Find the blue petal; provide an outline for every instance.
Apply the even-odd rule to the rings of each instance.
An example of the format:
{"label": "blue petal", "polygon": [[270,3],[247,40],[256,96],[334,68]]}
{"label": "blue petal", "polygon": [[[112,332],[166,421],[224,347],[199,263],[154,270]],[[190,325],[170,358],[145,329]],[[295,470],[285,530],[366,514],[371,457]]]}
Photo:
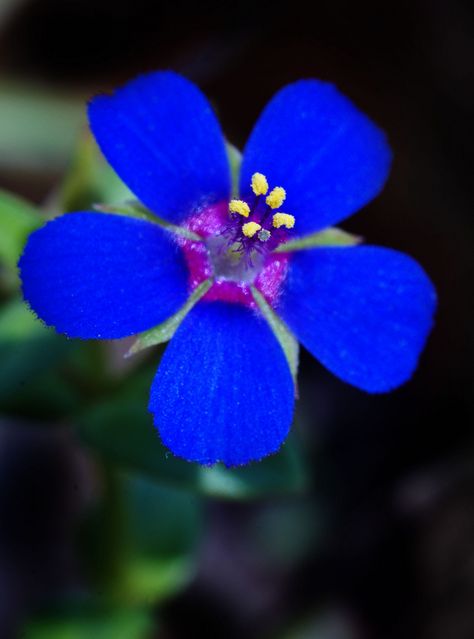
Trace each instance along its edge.
{"label": "blue petal", "polygon": [[184,320],[165,352],[151,390],[150,408],[164,444],[177,456],[206,465],[221,461],[228,466],[242,465],[276,452],[287,435],[292,419],[294,400],[294,393],[291,375],[281,348],[265,321],[243,306],[218,302],[198,304]]}
{"label": "blue petal", "polygon": [[141,76],[109,96],[98,96],[89,105],[90,126],[97,141],[108,161],[122,179],[144,204],[156,213],[174,223],[182,222],[195,206],[228,198],[230,191],[230,170],[226,154],[223,136],[217,120],[207,100],[197,87],[183,77],[171,72],[158,72]]}
{"label": "blue petal", "polygon": [[391,152],[384,135],[375,125],[332,85],[316,80],[303,80],[285,87],[271,100],[257,122],[244,151],[240,186],[242,194],[248,194],[252,174],[257,171],[266,175],[271,186],[283,186],[288,194],[282,210],[296,216],[295,232],[300,235],[316,231],[339,222],[365,205],[380,192],[388,175],[391,159]]}
{"label": "blue petal", "polygon": [[56,218],[31,235],[19,263],[25,300],[44,322],[71,337],[112,339],[119,338],[142,331],[160,323],[178,310],[187,298],[187,271],[182,255],[165,231],[156,224],[126,217],[89,212],[78,212]]}
{"label": "blue petal", "polygon": [[391,390],[410,378],[416,367],[418,358],[431,328],[436,301],[434,288],[424,271],[412,258],[392,250],[376,247],[364,246],[349,248],[323,248],[299,252],[293,256],[284,294],[280,301],[279,312],[305,347],[337,376],[353,385],[369,392],[383,392]]}

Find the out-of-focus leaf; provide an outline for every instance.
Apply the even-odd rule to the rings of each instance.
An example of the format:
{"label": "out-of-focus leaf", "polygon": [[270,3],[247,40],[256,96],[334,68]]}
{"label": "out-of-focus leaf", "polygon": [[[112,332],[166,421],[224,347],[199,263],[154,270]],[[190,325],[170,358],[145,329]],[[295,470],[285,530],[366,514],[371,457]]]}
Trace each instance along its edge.
{"label": "out-of-focus leaf", "polygon": [[30,621],[21,632],[22,639],[149,639],[154,627],[154,623],[150,613],[144,610],[123,608],[119,609],[91,610],[86,609],[68,613],[63,611]]}
{"label": "out-of-focus leaf", "polygon": [[198,301],[202,298],[212,285],[212,280],[208,279],[201,283],[193,292],[183,307],[173,316],[161,324],[139,335],[136,341],[131,348],[128,355],[134,354],[144,349],[170,340],[185,317]]}
{"label": "out-of-focus leaf", "polygon": [[185,492],[157,484],[139,476],[127,475],[122,478],[122,492],[124,507],[124,519],[126,527],[124,569],[122,578],[117,589],[121,599],[138,603],[152,603],[175,594],[188,584],[194,573],[195,567],[195,555],[201,531],[201,505],[198,499]]}
{"label": "out-of-focus leaf", "polygon": [[327,525],[327,516],[324,508],[315,500],[304,496],[296,496],[290,500],[274,500],[267,503],[255,513],[251,520],[248,532],[253,541],[254,552],[258,553],[262,561],[276,570],[282,569],[286,570],[300,563],[313,552],[320,549],[323,543]]}
{"label": "out-of-focus leaf", "polygon": [[70,166],[50,208],[56,208],[59,212],[89,209],[95,205],[105,202],[121,202],[134,200],[134,195],[119,178],[104,158],[91,134],[86,130],[79,136]]}
{"label": "out-of-focus leaf", "polygon": [[53,366],[71,349],[71,342],[47,328],[37,319],[20,299],[15,299],[0,310],[0,400],[22,389],[26,383]]}
{"label": "out-of-focus leaf", "polygon": [[25,242],[29,234],[41,225],[42,221],[40,216],[28,202],[6,191],[0,190],[0,266],[6,267],[7,283],[13,285],[18,283],[17,268],[17,262],[20,256]]}
{"label": "out-of-focus leaf", "polygon": [[313,613],[297,623],[282,633],[277,635],[276,639],[354,639],[360,635],[360,631],[356,628],[356,624],[351,620],[345,611],[337,609],[324,611],[318,614]]}
{"label": "out-of-focus leaf", "polygon": [[275,313],[263,296],[253,285],[251,288],[253,297],[262,313],[280,344],[287,360],[296,390],[297,387],[297,377],[299,361],[299,346],[298,342],[289,329],[279,317]]}
{"label": "out-of-focus leaf", "polygon": [[83,569],[93,590],[101,593],[101,600],[109,605],[149,605],[172,595],[188,584],[195,570],[195,553],[201,533],[201,501],[187,492],[161,485],[141,475],[121,472],[106,463],[103,467],[103,481],[99,499],[83,521],[80,538],[83,560]]}
{"label": "out-of-focus leaf", "polygon": [[35,89],[5,84],[0,86],[0,167],[19,169],[47,171],[63,169],[73,150],[78,133],[81,127],[85,126],[85,100],[68,97],[63,95],[46,93],[39,86]]}
{"label": "out-of-focus leaf", "polygon": [[362,242],[362,238],[348,233],[336,227],[331,227],[324,230],[281,244],[274,252],[287,252],[325,246],[338,246],[340,247],[356,245]]}
{"label": "out-of-focus leaf", "polygon": [[211,468],[200,468],[199,477],[199,489],[206,494],[214,497],[241,500],[252,499],[270,496],[300,493],[305,489],[307,477],[303,461],[300,452],[292,435],[290,435],[282,446],[279,452],[259,462],[253,463],[245,467],[229,469],[221,465],[217,465]]}
{"label": "out-of-focus leaf", "polygon": [[299,451],[291,437],[285,442],[280,452],[262,461],[242,468],[228,469],[220,465],[209,468],[186,462],[173,456],[161,443],[153,423],[153,419],[147,408],[150,385],[156,370],[152,369],[133,380],[129,380],[126,387],[118,391],[116,395],[88,410],[78,419],[79,433],[83,441],[107,460],[121,468],[136,471],[163,484],[182,487],[204,495],[227,499],[253,499],[270,495],[290,494],[302,491],[305,487],[306,473]]}
{"label": "out-of-focus leaf", "polygon": [[231,170],[232,182],[232,196],[237,198],[239,191],[239,181],[240,171],[242,160],[242,153],[233,145],[229,142],[226,142],[226,149]]}

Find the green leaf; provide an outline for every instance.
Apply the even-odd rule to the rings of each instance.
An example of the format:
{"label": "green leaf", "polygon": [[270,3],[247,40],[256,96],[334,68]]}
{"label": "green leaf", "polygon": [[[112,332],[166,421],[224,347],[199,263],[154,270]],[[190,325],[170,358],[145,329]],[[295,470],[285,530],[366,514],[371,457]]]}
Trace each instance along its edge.
{"label": "green leaf", "polygon": [[286,242],[278,247],[274,252],[286,252],[307,249],[324,246],[352,246],[361,243],[362,238],[353,235],[336,227],[331,227],[324,230]]}
{"label": "green leaf", "polygon": [[284,322],[278,317],[260,292],[252,285],[251,289],[254,299],[273,332],[280,344],[287,360],[295,387],[297,389],[297,377],[299,361],[299,346],[298,342]]}
{"label": "green leaf", "polygon": [[307,475],[302,458],[295,440],[291,434],[283,444],[279,452],[259,462],[253,463],[247,466],[233,469],[226,468],[220,464],[210,468],[200,467],[199,480],[200,490],[205,494],[213,497],[240,500],[244,500],[272,496],[301,493],[305,490],[307,483]]}
{"label": "green leaf", "polygon": [[91,610],[86,608],[70,612],[62,611],[32,620],[22,630],[21,635],[22,639],[146,639],[150,637],[155,625],[151,614],[147,611],[139,609],[103,609]]}
{"label": "green leaf", "polygon": [[328,609],[323,609],[316,613],[312,609],[302,620],[294,622],[285,630],[275,636],[275,639],[355,639],[360,636],[360,632],[355,623],[351,618],[343,609],[336,606]]}
{"label": "green leaf", "polygon": [[193,292],[183,307],[173,316],[161,324],[145,332],[138,336],[137,340],[133,345],[127,355],[132,355],[146,348],[169,341],[170,340],[185,317],[198,301],[202,298],[212,285],[212,280],[208,279],[201,283]]}
{"label": "green leaf", "polygon": [[56,93],[47,93],[37,87],[14,85],[2,83],[0,87],[0,167],[44,172],[45,168],[49,171],[62,170],[66,164],[74,148],[76,138],[81,127],[85,126],[85,100],[78,100]]}
{"label": "green leaf", "polygon": [[242,153],[233,145],[229,142],[226,142],[226,149],[231,170],[232,182],[232,196],[237,197],[239,193],[239,181],[240,171],[242,160]]}
{"label": "green leaf", "polygon": [[71,352],[71,343],[64,337],[57,334],[51,329],[46,328],[29,310],[22,300],[16,299],[0,309],[0,360],[2,364],[0,368],[0,400],[4,400],[14,393],[23,391],[25,384],[33,380],[40,374],[54,366],[66,354]]}
{"label": "green leaf", "polygon": [[17,264],[27,238],[30,233],[41,225],[42,219],[36,211],[33,206],[26,201],[6,191],[0,190],[0,261],[7,269],[7,284],[11,286],[18,285]]}
{"label": "green leaf", "polygon": [[196,552],[202,529],[202,508],[199,500],[180,490],[162,486],[143,477],[126,475],[122,479],[122,492],[124,505],[125,545],[124,570],[115,595],[128,602],[143,603],[152,603],[175,594],[187,585],[194,574],[196,565]]}
{"label": "green leaf", "polygon": [[101,153],[92,135],[88,131],[83,133],[78,137],[72,160],[61,185],[52,201],[49,205],[49,209],[56,212],[60,212],[89,209],[97,203],[108,201],[118,201],[133,200],[134,196],[109,165]]}
{"label": "green leaf", "polygon": [[150,385],[157,370],[155,366],[131,380],[113,396],[83,413],[78,419],[79,435],[83,442],[111,463],[125,470],[138,472],[164,485],[186,488],[196,493],[226,499],[244,500],[283,494],[293,494],[304,490],[307,478],[305,468],[296,443],[291,437],[283,444],[280,452],[260,462],[236,469],[228,469],[219,464],[209,469],[174,457],[161,443],[153,423],[153,417],[147,410]]}

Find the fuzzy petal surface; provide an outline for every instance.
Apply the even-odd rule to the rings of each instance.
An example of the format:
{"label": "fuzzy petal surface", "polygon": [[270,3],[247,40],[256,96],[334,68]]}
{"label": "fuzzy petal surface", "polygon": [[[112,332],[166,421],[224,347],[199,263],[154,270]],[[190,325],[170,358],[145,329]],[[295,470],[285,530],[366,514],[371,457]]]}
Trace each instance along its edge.
{"label": "fuzzy petal surface", "polygon": [[265,320],[244,306],[219,302],[200,302],[186,317],[165,351],[152,387],[149,407],[164,444],[177,456],[205,465],[222,462],[227,466],[239,466],[264,457],[277,451],[286,437],[292,421],[294,401],[294,391],[291,375],[282,350]]}
{"label": "fuzzy petal surface", "polygon": [[157,225],[150,222],[121,216],[89,212],[76,212],[55,219],[30,235],[19,264],[24,298],[36,314],[47,324],[70,337],[113,339],[135,334],[160,323],[178,310],[187,300],[187,270],[181,253],[169,235]]}
{"label": "fuzzy petal surface", "polygon": [[178,74],[171,72],[155,72],[138,77],[110,95],[100,95],[91,101],[88,112],[91,129],[104,155],[120,177],[144,204],[157,214],[173,223],[181,223],[198,205],[211,203],[228,198],[230,193],[230,170],[222,133],[215,115],[207,99],[195,85]]}
{"label": "fuzzy petal surface", "polygon": [[369,246],[338,248],[321,248],[298,252],[293,255],[285,288],[277,310],[306,348],[331,371],[343,380],[367,392],[383,392],[391,390],[408,380],[414,371],[432,325],[436,301],[434,287],[420,265],[407,255],[389,249]]}
{"label": "fuzzy petal surface", "polygon": [[391,160],[391,152],[383,132],[332,85],[318,80],[303,80],[285,87],[277,93],[264,110],[254,128],[244,151],[240,182],[241,193],[248,194],[251,177],[255,171],[265,174],[271,186],[282,186],[287,194],[282,210],[297,217],[294,232],[299,235],[307,234],[335,224],[360,209],[380,192],[388,176]]}

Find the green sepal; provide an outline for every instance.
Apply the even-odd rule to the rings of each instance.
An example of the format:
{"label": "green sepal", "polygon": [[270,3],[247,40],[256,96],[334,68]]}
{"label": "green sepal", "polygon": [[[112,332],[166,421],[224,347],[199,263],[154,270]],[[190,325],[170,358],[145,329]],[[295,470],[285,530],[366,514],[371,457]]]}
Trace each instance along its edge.
{"label": "green sepal", "polygon": [[326,246],[343,247],[356,245],[362,243],[362,238],[351,234],[336,227],[329,227],[327,229],[305,236],[291,240],[277,247],[274,252],[288,252]]}
{"label": "green sepal", "polygon": [[227,141],[226,144],[226,149],[230,166],[231,171],[232,197],[237,197],[239,193],[239,181],[240,171],[242,160],[242,153],[234,145]]}
{"label": "green sepal", "polygon": [[287,360],[294,383],[295,389],[297,389],[297,377],[299,361],[299,343],[286,325],[276,314],[259,291],[252,285],[251,289],[253,297],[259,309],[269,325],[281,346]]}
{"label": "green sepal", "polygon": [[168,231],[190,240],[195,241],[202,241],[202,237],[186,228],[170,223],[149,210],[138,202],[134,201],[132,202],[123,202],[119,204],[102,204],[94,205],[94,209],[103,213],[110,213],[147,220],[156,224]]}
{"label": "green sepal", "polygon": [[169,341],[173,336],[183,319],[200,299],[205,295],[212,285],[213,280],[210,278],[200,284],[193,292],[185,304],[177,313],[161,324],[139,335],[136,341],[130,349],[126,356],[130,356],[139,352],[144,349]]}

